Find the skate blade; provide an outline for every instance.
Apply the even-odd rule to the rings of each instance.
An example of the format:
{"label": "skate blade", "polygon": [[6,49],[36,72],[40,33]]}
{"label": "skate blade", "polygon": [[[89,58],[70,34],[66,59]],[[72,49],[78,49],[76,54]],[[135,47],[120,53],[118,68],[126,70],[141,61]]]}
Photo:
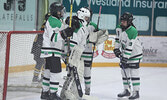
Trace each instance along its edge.
{"label": "skate blade", "polygon": [[117,100],[129,100],[128,97],[118,97]]}
{"label": "skate blade", "polygon": [[131,100],[139,100],[139,98],[135,99],[128,99]]}

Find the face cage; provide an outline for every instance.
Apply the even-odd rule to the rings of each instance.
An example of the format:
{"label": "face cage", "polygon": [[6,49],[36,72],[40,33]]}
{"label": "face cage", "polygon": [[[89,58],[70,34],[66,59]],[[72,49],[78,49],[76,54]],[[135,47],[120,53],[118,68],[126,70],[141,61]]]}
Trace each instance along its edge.
{"label": "face cage", "polygon": [[63,19],[66,13],[66,8],[64,7],[60,12],[60,18]]}

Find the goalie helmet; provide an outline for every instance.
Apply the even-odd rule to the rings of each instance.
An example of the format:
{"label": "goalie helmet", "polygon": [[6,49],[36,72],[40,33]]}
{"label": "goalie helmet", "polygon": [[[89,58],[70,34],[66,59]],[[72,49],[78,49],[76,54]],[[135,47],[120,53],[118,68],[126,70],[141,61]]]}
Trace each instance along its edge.
{"label": "goalie helmet", "polygon": [[121,16],[120,20],[123,21],[121,20],[127,21],[128,26],[132,24],[133,19],[134,19],[132,14],[128,12],[126,12]]}
{"label": "goalie helmet", "polygon": [[77,12],[77,16],[81,21],[81,22],[85,27],[88,23],[89,24],[91,17],[91,13],[89,9],[85,7],[80,8]]}
{"label": "goalie helmet", "polygon": [[58,2],[55,2],[51,4],[50,7],[50,14],[55,17],[59,19],[64,17],[65,12],[66,14],[65,8],[62,4]]}

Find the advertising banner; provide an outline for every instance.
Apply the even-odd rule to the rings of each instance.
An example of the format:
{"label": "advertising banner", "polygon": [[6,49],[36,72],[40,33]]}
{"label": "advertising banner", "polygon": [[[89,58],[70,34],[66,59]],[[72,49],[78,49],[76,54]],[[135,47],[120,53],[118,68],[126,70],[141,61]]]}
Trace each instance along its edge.
{"label": "advertising banner", "polygon": [[142,43],[143,49],[143,59],[142,63],[167,63],[167,37],[145,37],[141,36],[143,37],[139,37]]}
{"label": "advertising banner", "polygon": [[[151,37],[143,36],[139,36],[139,40],[140,40],[143,47],[143,56],[142,63],[167,63],[167,37]],[[110,35],[108,40],[101,44],[97,46],[96,47],[96,48],[94,52],[94,57],[93,62],[109,62],[107,63],[115,62],[115,63],[119,62],[119,59],[116,57],[115,56],[113,52],[115,39],[115,35]]]}
{"label": "advertising banner", "polygon": [[36,27],[36,0],[0,0],[0,13],[1,11],[0,18],[0,30],[8,30],[6,31],[15,30],[25,31],[28,30],[34,30]]}
{"label": "advertising banner", "polygon": [[94,53],[94,57],[93,62],[110,62],[108,63],[113,62],[119,62],[119,60],[115,55],[113,51],[115,44],[114,46],[115,42],[114,44],[115,40],[115,36],[111,35],[110,35],[108,39],[109,40],[107,40],[103,43],[97,46],[96,47]]}

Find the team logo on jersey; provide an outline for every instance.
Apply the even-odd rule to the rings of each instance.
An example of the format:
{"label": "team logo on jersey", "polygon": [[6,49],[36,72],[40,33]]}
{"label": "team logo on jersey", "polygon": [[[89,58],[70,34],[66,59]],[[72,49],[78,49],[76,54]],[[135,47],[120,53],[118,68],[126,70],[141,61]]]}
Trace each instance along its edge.
{"label": "team logo on jersey", "polygon": [[[98,50],[96,45],[94,51],[94,55],[93,56],[94,58],[98,56],[99,55]],[[94,46],[92,46],[92,50],[93,50]]]}
{"label": "team logo on jersey", "polygon": [[44,51],[44,55],[48,55],[48,52]]}
{"label": "team logo on jersey", "polygon": [[108,59],[112,59],[116,57],[114,53],[113,52],[114,48],[114,44],[115,38],[113,37],[109,37],[109,39],[105,41],[103,45],[103,49],[101,55],[106,58]]}

